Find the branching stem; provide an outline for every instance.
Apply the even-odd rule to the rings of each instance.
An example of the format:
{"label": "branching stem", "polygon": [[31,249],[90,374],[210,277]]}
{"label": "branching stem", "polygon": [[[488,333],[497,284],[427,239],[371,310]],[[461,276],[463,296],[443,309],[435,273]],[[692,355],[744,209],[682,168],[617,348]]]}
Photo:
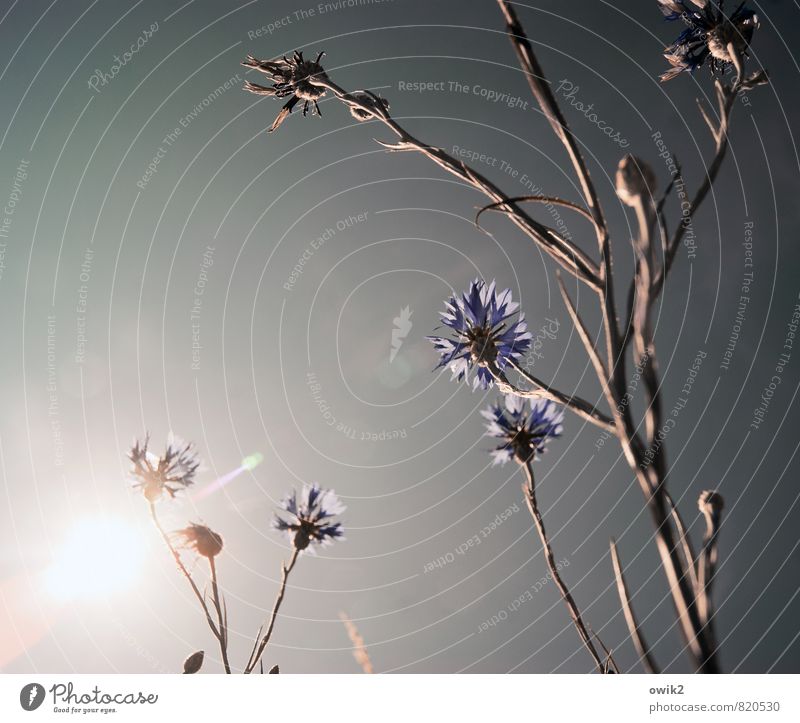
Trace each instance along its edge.
{"label": "branching stem", "polygon": [[281,581],[278,593],[275,600],[266,631],[264,633],[245,669],[245,674],[250,674],[260,660],[262,655],[268,644],[272,634],[280,607],[285,594],[288,577],[296,563],[300,552],[298,549],[294,548],[292,554],[288,563],[284,562],[281,567]]}

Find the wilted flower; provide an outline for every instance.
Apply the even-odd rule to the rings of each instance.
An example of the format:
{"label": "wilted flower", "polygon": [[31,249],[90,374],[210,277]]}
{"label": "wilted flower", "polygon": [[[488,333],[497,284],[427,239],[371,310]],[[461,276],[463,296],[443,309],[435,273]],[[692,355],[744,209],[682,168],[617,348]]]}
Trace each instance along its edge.
{"label": "wilted flower", "polygon": [[650,166],[636,156],[628,154],[620,160],[616,174],[616,192],[621,201],[629,206],[636,206],[642,198],[646,200],[653,197],[656,187],[656,181],[655,176]]}
{"label": "wilted flower", "polygon": [[506,395],[505,402],[492,405],[480,413],[488,421],[486,435],[503,440],[502,444],[491,452],[495,464],[504,464],[512,459],[521,462],[533,461],[537,456],[544,453],[549,439],[560,436],[563,430],[562,424],[564,413],[553,401],[542,399],[534,400],[529,406],[525,400],[513,395]]}
{"label": "wilted flower", "polygon": [[183,546],[196,552],[200,555],[209,559],[215,557],[222,551],[223,545],[223,540],[221,536],[206,526],[201,524],[192,523],[187,527],[175,532],[175,536],[179,538]]}
{"label": "wilted flower", "polygon": [[128,455],[133,465],[130,472],[136,481],[133,487],[141,489],[148,502],[156,502],[165,491],[170,497],[174,497],[177,492],[190,486],[194,481],[194,476],[200,464],[191,443],[183,444],[173,441],[168,442],[161,458],[148,451],[149,434],[141,444],[136,440]]}
{"label": "wilted flower", "polygon": [[269,130],[271,132],[278,128],[299,101],[303,101],[303,115],[312,114],[322,115],[317,101],[326,93],[326,89],[310,82],[311,77],[325,77],[325,71],[319,63],[324,53],[320,52],[314,61],[305,60],[301,51],[295,51],[291,58],[283,57],[274,61],[260,60],[249,54],[241,64],[259,71],[267,75],[274,84],[270,87],[262,86],[249,81],[245,82],[244,89],[255,94],[283,98],[291,96],[278,115]]}
{"label": "wilted flower", "polygon": [[295,490],[281,502],[281,507],[290,517],[286,520],[276,514],[273,527],[277,530],[286,532],[293,547],[300,552],[313,543],[324,545],[330,544],[335,538],[341,538],[343,534],[341,522],[333,522],[332,517],[346,510],[332,490],[323,490],[317,485],[305,485],[299,496]]}
{"label": "wilted flower", "polygon": [[660,8],[668,21],[680,19],[689,27],[663,53],[673,67],[661,75],[661,81],[667,81],[685,71],[691,71],[701,66],[709,59],[712,71],[723,71],[733,60],[727,47],[731,42],[739,53],[746,54],[755,29],[759,23],[757,14],[741,3],[731,15],[725,15],[722,0],[658,0]]}
{"label": "wilted flower", "polygon": [[510,321],[519,305],[512,300],[509,288],[497,294],[494,280],[488,285],[480,278],[472,282],[468,291],[461,297],[453,296],[446,303],[446,311],[441,313],[442,322],[455,332],[455,338],[433,336],[427,337],[434,345],[441,358],[436,368],[448,366],[453,373],[453,379],[466,380],[470,369],[476,366],[477,372],[472,388],[480,386],[487,390],[493,383],[493,378],[488,366],[493,365],[502,371],[509,361],[520,357],[527,352],[532,336],[528,330],[522,313],[516,321]]}

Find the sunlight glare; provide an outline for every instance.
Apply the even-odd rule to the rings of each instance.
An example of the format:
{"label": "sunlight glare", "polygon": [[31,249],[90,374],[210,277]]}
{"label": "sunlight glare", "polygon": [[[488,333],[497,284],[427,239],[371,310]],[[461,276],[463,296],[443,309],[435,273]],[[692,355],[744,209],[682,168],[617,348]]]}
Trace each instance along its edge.
{"label": "sunlight glare", "polygon": [[45,574],[45,585],[50,594],[62,601],[96,599],[106,597],[131,587],[138,577],[143,559],[143,545],[139,534],[129,524],[118,518],[83,519],[74,525],[57,551],[55,558]]}

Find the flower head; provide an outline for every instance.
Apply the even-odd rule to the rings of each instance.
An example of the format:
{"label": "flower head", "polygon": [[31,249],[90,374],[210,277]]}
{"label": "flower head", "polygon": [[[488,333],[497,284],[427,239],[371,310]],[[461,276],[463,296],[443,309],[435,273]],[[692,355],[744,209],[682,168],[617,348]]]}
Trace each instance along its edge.
{"label": "flower head", "polygon": [[273,61],[260,60],[249,54],[241,64],[259,71],[268,76],[273,83],[270,88],[247,81],[243,88],[251,93],[279,98],[289,98],[269,129],[270,133],[279,127],[298,102],[303,101],[303,115],[312,114],[322,115],[317,101],[326,93],[326,89],[311,82],[312,77],[325,77],[325,71],[319,63],[324,53],[320,52],[314,61],[304,60],[302,51],[295,51],[291,58],[283,57]]}
{"label": "flower head", "polygon": [[436,368],[448,366],[453,373],[453,379],[466,380],[471,368],[476,367],[477,373],[473,381],[473,389],[480,385],[485,390],[493,385],[493,377],[489,367],[495,366],[502,371],[511,360],[518,358],[527,352],[532,337],[521,313],[516,321],[511,320],[519,306],[512,298],[510,289],[497,293],[494,280],[488,285],[480,278],[471,283],[469,290],[460,297],[454,295],[446,303],[446,311],[441,313],[442,322],[454,332],[453,337],[428,336],[441,358]]}
{"label": "flower head", "polygon": [[485,435],[503,440],[502,444],[490,452],[496,464],[504,464],[512,459],[521,462],[533,461],[537,456],[544,453],[549,439],[560,436],[562,432],[563,411],[551,400],[537,399],[528,406],[525,400],[512,395],[506,395],[505,402],[492,405],[480,413],[487,421]]}
{"label": "flower head", "polygon": [[757,14],[742,3],[729,16],[723,11],[724,0],[658,0],[659,6],[668,21],[682,20],[688,27],[665,51],[665,57],[672,67],[661,75],[662,82],[673,78],[685,71],[691,71],[701,66],[709,59],[712,71],[724,71],[733,60],[728,46],[732,44],[738,53],[746,54],[754,32],[759,23]]}
{"label": "flower head", "polygon": [[305,550],[312,543],[323,545],[329,544],[336,538],[342,538],[343,532],[342,523],[331,518],[346,510],[332,490],[322,490],[318,485],[304,485],[299,497],[295,489],[282,501],[281,507],[288,516],[288,520],[276,514],[273,525],[274,529],[286,532],[293,547],[299,551]]}
{"label": "flower head", "polygon": [[209,558],[215,557],[222,551],[223,545],[223,540],[221,536],[206,526],[201,524],[193,523],[187,527],[177,531],[173,534],[179,539],[183,546],[194,551],[200,555]]}
{"label": "flower head", "polygon": [[135,481],[133,487],[141,489],[146,499],[151,503],[157,501],[165,492],[173,498],[177,492],[190,486],[194,481],[194,476],[200,464],[191,442],[185,444],[172,440],[168,441],[163,455],[159,457],[148,451],[149,435],[147,435],[142,444],[136,440],[128,455],[132,463],[131,474]]}

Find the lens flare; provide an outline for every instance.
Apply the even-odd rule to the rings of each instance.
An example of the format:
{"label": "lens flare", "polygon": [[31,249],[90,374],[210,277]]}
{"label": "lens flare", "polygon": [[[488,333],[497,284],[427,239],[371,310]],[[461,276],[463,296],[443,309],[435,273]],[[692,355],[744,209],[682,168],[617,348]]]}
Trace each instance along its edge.
{"label": "lens flare", "polygon": [[263,454],[257,452],[244,458],[239,466],[216,480],[192,495],[192,499],[196,501],[206,498],[211,494],[221,489],[234,479],[243,473],[254,469],[263,462]]}
{"label": "lens flare", "polygon": [[264,458],[260,451],[246,457],[242,461],[242,468],[246,471],[252,470],[262,463]]}

